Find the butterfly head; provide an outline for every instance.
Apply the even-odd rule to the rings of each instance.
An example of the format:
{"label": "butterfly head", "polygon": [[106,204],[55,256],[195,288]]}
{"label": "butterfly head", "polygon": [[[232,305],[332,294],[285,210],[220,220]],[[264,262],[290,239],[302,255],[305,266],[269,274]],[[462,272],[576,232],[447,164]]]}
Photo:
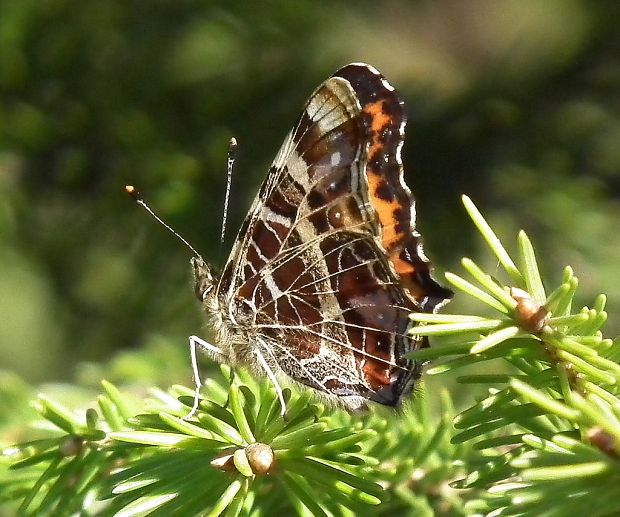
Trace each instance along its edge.
{"label": "butterfly head", "polygon": [[191,259],[191,263],[193,271],[195,287],[194,287],[197,298],[203,303],[214,290],[217,282],[213,275],[209,266],[199,255]]}

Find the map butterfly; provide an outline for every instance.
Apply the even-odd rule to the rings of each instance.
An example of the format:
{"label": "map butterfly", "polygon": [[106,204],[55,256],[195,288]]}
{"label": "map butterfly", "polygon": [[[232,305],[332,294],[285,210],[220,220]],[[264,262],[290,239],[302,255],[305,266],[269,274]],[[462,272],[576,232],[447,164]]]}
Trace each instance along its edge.
{"label": "map butterfly", "polygon": [[340,69],[311,95],[296,125],[285,139],[247,215],[222,274],[216,278],[209,264],[198,255],[192,259],[196,295],[203,305],[216,338],[217,347],[193,335],[190,339],[195,380],[198,376],[195,353],[197,347],[219,362],[246,366],[269,377],[277,391],[284,414],[285,404],[277,378],[286,377],[308,386],[353,411],[364,406],[368,400],[394,407],[421,375],[421,364],[406,358],[407,353],[428,345],[426,338],[406,335],[413,324],[408,316],[413,312],[434,312],[452,297],[452,292],[436,283],[430,275],[431,266],[423,252],[421,238],[415,227],[415,205],[410,191],[404,181],[401,155],[406,119],[403,105],[391,85],[374,67],[356,62]]}

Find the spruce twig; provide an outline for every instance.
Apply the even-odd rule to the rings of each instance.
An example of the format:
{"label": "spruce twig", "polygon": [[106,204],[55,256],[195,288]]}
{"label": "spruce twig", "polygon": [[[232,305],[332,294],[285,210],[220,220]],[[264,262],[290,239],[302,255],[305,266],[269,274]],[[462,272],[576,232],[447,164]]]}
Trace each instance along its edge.
{"label": "spruce twig", "polygon": [[458,415],[454,422],[458,432],[452,439],[452,443],[468,443],[490,455],[487,462],[453,485],[457,488],[477,488],[485,490],[481,498],[468,504],[468,510],[493,515],[608,515],[620,512],[620,401],[618,397],[620,373],[618,342],[603,338],[601,329],[607,318],[604,295],[600,295],[591,307],[572,312],[578,282],[569,266],[565,269],[561,284],[547,296],[538,268],[533,246],[524,231],[518,235],[519,269],[469,198],[464,197],[465,207],[506,273],[507,285],[485,273],[468,258],[461,261],[472,281],[447,273],[446,278],[460,292],[482,302],[499,313],[496,319],[476,316],[414,313],[411,319],[423,324],[412,329],[411,334],[453,336],[455,343],[415,352],[410,356],[419,360],[443,358],[443,362],[428,370],[431,375],[497,359],[506,360],[514,373],[459,376],[458,381],[465,384],[492,384],[499,387],[488,388],[488,396]]}

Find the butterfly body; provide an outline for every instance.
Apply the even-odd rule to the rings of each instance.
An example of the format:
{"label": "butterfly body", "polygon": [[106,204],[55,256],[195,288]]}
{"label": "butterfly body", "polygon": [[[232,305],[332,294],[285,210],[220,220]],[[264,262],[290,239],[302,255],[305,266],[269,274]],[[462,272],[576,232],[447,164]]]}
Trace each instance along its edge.
{"label": "butterfly body", "polygon": [[222,360],[299,382],[354,410],[371,400],[395,406],[420,375],[421,365],[407,359],[404,355],[427,344],[424,338],[413,339],[406,335],[412,324],[408,316],[412,312],[433,312],[453,295],[430,277],[430,264],[422,252],[421,239],[415,228],[415,213],[412,195],[404,182],[401,155],[405,123],[405,111],[392,86],[373,68],[362,63],[345,66],[320,86],[311,96],[293,130],[285,140],[243,224],[222,275],[216,279],[203,259],[193,259],[197,296],[201,300],[215,334]]}

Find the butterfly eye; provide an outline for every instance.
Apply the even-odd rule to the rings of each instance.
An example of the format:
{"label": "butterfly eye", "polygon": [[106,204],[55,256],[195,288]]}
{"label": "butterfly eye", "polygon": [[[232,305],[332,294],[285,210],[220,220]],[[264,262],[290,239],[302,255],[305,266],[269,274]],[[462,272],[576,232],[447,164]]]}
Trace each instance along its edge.
{"label": "butterfly eye", "polygon": [[203,302],[215,286],[215,283],[213,277],[209,268],[202,258],[193,257],[191,260],[191,264],[193,269],[195,283],[194,292],[199,301]]}

